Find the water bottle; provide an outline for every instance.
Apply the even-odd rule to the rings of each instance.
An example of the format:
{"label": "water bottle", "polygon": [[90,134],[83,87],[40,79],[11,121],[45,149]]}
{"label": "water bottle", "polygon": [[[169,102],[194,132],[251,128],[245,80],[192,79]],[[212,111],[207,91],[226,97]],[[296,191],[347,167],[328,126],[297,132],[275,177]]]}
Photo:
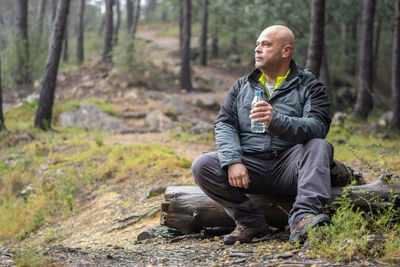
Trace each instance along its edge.
{"label": "water bottle", "polygon": [[[254,133],[264,133],[265,131],[265,127],[264,123],[260,122],[256,123],[252,122],[254,121],[252,120],[257,118],[252,118],[251,123],[251,132]],[[260,91],[256,91],[255,94],[253,101],[252,99],[251,108],[253,109],[255,104],[258,102],[263,101],[262,96]]]}

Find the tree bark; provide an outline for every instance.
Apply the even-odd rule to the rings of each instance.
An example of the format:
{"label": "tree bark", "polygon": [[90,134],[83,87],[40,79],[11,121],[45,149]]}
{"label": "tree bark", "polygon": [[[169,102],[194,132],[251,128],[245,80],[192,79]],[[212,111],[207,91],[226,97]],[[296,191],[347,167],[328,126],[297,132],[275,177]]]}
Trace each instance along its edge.
{"label": "tree bark", "polygon": [[359,81],[356,104],[352,115],[356,118],[366,119],[369,114],[373,106],[372,94],[373,78],[373,25],[376,2],[376,0],[364,0],[362,15],[361,32],[361,38],[360,45],[361,49],[360,56],[359,77]]}
{"label": "tree bark", "polygon": [[190,58],[190,50],[191,28],[191,0],[182,0],[183,8],[183,38],[181,56],[181,70],[180,77],[181,89],[184,89],[188,91],[192,91],[193,89],[191,81]]}
{"label": "tree bark", "polygon": [[325,85],[328,96],[331,102],[332,102],[332,93],[330,89],[330,81],[328,64],[327,57],[326,46],[324,41],[322,55],[322,59],[320,71],[319,80]]}
{"label": "tree bark", "polygon": [[393,121],[395,129],[400,130],[400,0],[395,0],[395,9],[394,30],[393,39],[392,72],[392,87],[393,109],[393,114],[394,116]]}
{"label": "tree bark", "polygon": [[80,63],[81,65],[84,60],[84,23],[85,11],[85,7],[86,3],[84,2],[87,0],[80,0],[80,4],[78,18],[78,27],[77,46],[77,58],[79,65]]}
{"label": "tree bark", "polygon": [[17,30],[16,37],[16,50],[17,62],[14,76],[14,80],[17,85],[28,84],[31,82],[30,74],[29,53],[28,28],[28,0],[16,0],[17,14],[17,21],[16,26]]}
{"label": "tree bark", "polygon": [[349,73],[351,75],[355,75],[356,73],[356,69],[357,47],[357,38],[358,14],[355,14],[352,18],[350,22],[346,24],[346,32],[347,36],[346,49],[345,51],[347,59],[346,69]]}
{"label": "tree bark", "polygon": [[116,15],[117,15],[116,25],[114,31],[114,44],[117,45],[118,43],[118,35],[120,26],[121,14],[120,6],[120,2],[119,0],[115,0]]}
{"label": "tree bark", "polygon": [[183,1],[179,1],[179,46],[180,52],[182,55],[183,38],[184,33],[183,32]]}
{"label": "tree bark", "polygon": [[2,131],[6,129],[4,120],[2,104],[3,104],[2,95],[2,87],[1,70],[1,56],[0,59],[0,131]]}
{"label": "tree bark", "polygon": [[52,23],[54,23],[56,17],[56,13],[58,4],[58,0],[52,0]]}
{"label": "tree bark", "polygon": [[127,24],[126,22],[127,28],[127,32],[130,33],[133,21],[133,16],[134,4],[133,0],[126,0],[127,18]]}
{"label": "tree bark", "polygon": [[325,9],[325,0],[311,0],[311,10],[310,33],[309,42],[307,54],[306,67],[312,71],[317,78],[319,77],[323,54],[322,53],[324,42],[324,31]]}
{"label": "tree bark", "polygon": [[202,16],[201,29],[200,46],[200,64],[204,66],[208,65],[207,64],[207,33],[208,13],[208,0],[203,0],[202,3]]}
{"label": "tree bark", "polygon": [[[234,222],[226,213],[222,206],[203,193],[199,187],[195,186],[171,186],[166,189],[165,196],[166,202],[161,204],[162,212],[160,220],[160,224],[175,229],[184,234],[198,231],[205,227],[224,227],[235,226]],[[398,208],[400,205],[400,185],[390,183],[381,177],[376,182],[365,185],[346,187],[346,192],[354,204],[355,208],[359,208],[367,212],[371,211],[375,212],[381,208],[388,207],[392,205]],[[284,196],[248,195],[249,199],[258,205],[264,214],[266,221],[270,226],[277,227],[282,229],[287,225],[289,212],[295,200],[295,196]],[[329,204],[330,211],[334,211],[337,207],[336,201],[342,198],[344,187],[334,187],[332,190],[332,198]],[[378,202],[375,200],[378,195],[382,200]],[[393,205],[391,200],[394,200]]]}
{"label": "tree bark", "polygon": [[219,51],[218,36],[216,35],[212,37],[211,50],[211,58],[217,58],[219,55]]}
{"label": "tree bark", "polygon": [[135,38],[136,30],[137,32],[138,23],[140,15],[140,0],[136,0],[134,12],[133,17],[133,25],[132,25],[130,34],[133,40]]}
{"label": "tree bark", "polygon": [[104,46],[102,60],[106,62],[111,62],[112,60],[113,37],[113,0],[106,0],[106,5],[105,22],[106,30],[104,42]]}
{"label": "tree bark", "polygon": [[68,51],[68,40],[69,36],[68,31],[68,17],[67,19],[65,29],[64,35],[63,48],[63,61],[66,62],[67,62],[69,58]]}
{"label": "tree bark", "polygon": [[377,65],[379,53],[380,39],[381,32],[382,16],[378,16],[376,24],[376,30],[373,39],[374,39],[373,52],[373,80],[376,80],[377,76]]}
{"label": "tree bark", "polygon": [[45,14],[46,7],[47,1],[48,0],[40,0],[37,16],[38,24],[38,32],[39,36],[42,36],[43,28],[43,22]]}
{"label": "tree bark", "polygon": [[49,50],[42,79],[38,106],[34,123],[34,126],[46,130],[51,129],[52,110],[54,99],[58,69],[61,55],[62,45],[67,18],[69,10],[70,0],[59,0],[55,19],[53,26]]}

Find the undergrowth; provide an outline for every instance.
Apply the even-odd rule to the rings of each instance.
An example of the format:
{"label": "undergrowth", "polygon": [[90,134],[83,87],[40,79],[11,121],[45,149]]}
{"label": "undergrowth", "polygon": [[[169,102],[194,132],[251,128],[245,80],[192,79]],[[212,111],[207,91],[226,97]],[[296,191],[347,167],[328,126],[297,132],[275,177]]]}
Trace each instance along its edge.
{"label": "undergrowth", "polygon": [[105,133],[87,132],[75,129],[57,129],[50,132],[37,132],[33,140],[20,143],[17,147],[3,148],[0,158],[0,212],[2,216],[0,222],[0,242],[14,238],[21,240],[34,231],[45,221],[50,221],[55,216],[62,215],[67,216],[75,211],[76,203],[89,192],[93,191],[98,183],[107,182],[116,184],[126,180],[133,183],[140,180],[152,180],[178,172],[185,176],[189,176],[191,162],[175,154],[171,147],[154,144],[142,144],[128,145],[108,144],[104,141],[107,137]]}

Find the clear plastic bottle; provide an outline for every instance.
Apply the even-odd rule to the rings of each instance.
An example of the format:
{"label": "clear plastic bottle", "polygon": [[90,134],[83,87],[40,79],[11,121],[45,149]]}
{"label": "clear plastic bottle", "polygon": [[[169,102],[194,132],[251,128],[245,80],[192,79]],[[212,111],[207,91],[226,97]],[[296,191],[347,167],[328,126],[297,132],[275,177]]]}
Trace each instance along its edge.
{"label": "clear plastic bottle", "polygon": [[[253,122],[253,119],[255,119],[254,117],[251,121],[251,132],[254,133],[264,133],[265,131],[265,127],[264,123],[260,122],[256,123]],[[254,98],[252,101],[251,106],[251,110],[252,108],[253,110],[254,106],[257,102],[264,101],[263,99],[260,91],[256,91],[255,94]]]}

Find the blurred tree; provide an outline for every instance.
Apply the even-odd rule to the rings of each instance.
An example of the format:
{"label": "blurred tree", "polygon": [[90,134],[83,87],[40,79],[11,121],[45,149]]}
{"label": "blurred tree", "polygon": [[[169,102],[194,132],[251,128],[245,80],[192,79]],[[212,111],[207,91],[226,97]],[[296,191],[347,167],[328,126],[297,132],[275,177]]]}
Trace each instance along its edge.
{"label": "blurred tree", "polygon": [[135,5],[133,17],[133,23],[131,29],[130,34],[133,39],[135,38],[136,30],[137,32],[138,23],[140,16],[140,0],[136,0],[135,3]]}
{"label": "blurred tree", "polygon": [[58,0],[52,0],[52,23],[54,22],[56,15],[58,3]]}
{"label": "blurred tree", "polygon": [[53,26],[48,55],[46,62],[41,85],[39,100],[34,123],[34,126],[44,130],[51,129],[52,111],[56,86],[57,76],[62,47],[62,43],[65,29],[66,29],[66,23],[69,10],[70,0],[59,0],[56,16]]}
{"label": "blurred tree", "polygon": [[29,84],[31,81],[30,75],[29,56],[28,28],[28,0],[16,0],[17,12],[17,24],[16,31],[17,29],[16,38],[16,50],[17,62],[14,75],[14,80],[16,84],[20,85],[25,84]]}
{"label": "blurred tree", "polygon": [[394,118],[393,119],[394,127],[398,130],[400,130],[400,0],[395,0],[395,6],[394,29],[393,38],[392,73],[392,88],[393,114]]}
{"label": "blurred tree", "polygon": [[68,36],[69,38],[68,29],[69,21],[67,17],[67,19],[65,29],[64,35],[63,48],[63,61],[66,62],[68,61]]}
{"label": "blurred tree", "polygon": [[317,78],[319,77],[323,54],[324,40],[325,6],[325,0],[311,0],[311,10],[310,29],[309,42],[307,54],[306,67],[312,71]]}
{"label": "blurred tree", "polygon": [[199,44],[200,50],[200,64],[204,66],[208,65],[207,64],[207,33],[208,13],[208,0],[202,0],[202,15],[201,28],[200,45]]}
{"label": "blurred tree", "polygon": [[357,13],[350,17],[350,21],[346,24],[346,33],[345,52],[347,59],[346,69],[349,73],[351,75],[355,75],[356,73],[356,69],[357,65],[356,61],[357,51],[357,36],[358,20],[359,16]]}
{"label": "blurred tree", "polygon": [[119,0],[115,0],[116,15],[117,15],[116,23],[114,31],[114,44],[117,45],[118,43],[118,35],[120,26],[121,14],[120,6],[120,2]]}
{"label": "blurred tree", "polygon": [[353,113],[353,117],[365,119],[373,108],[372,92],[373,80],[373,28],[374,16],[376,4],[376,0],[363,0],[363,7],[361,29],[361,39],[360,44],[361,50],[359,72],[359,81],[356,104]]}
{"label": "blurred tree", "polygon": [[85,16],[85,12],[86,0],[80,0],[80,3],[78,16],[77,31],[78,29],[77,44],[77,56],[78,64],[82,64],[84,60],[84,27],[85,19],[84,21]]}
{"label": "blurred tree", "polygon": [[42,36],[43,28],[43,23],[45,15],[46,6],[47,4],[47,0],[40,0],[40,2],[37,15],[38,25],[38,32],[39,36]]}
{"label": "blurred tree", "polygon": [[126,22],[127,27],[127,31],[129,34],[132,26],[133,18],[134,4],[134,0],[126,0],[127,19],[127,24]]}
{"label": "blurred tree", "polygon": [[104,46],[102,60],[105,61],[111,62],[112,60],[113,36],[113,6],[114,0],[106,0],[106,7],[105,20],[106,30],[104,42]]}
{"label": "blurred tree", "polygon": [[181,66],[180,81],[181,89],[184,89],[188,91],[192,91],[193,89],[191,81],[190,58],[190,50],[191,28],[191,0],[182,0],[183,9],[182,16],[183,39],[182,39],[181,62]]}
{"label": "blurred tree", "polygon": [[2,131],[6,129],[4,120],[2,104],[3,104],[2,99],[2,90],[1,69],[1,56],[0,59],[0,131]]}

